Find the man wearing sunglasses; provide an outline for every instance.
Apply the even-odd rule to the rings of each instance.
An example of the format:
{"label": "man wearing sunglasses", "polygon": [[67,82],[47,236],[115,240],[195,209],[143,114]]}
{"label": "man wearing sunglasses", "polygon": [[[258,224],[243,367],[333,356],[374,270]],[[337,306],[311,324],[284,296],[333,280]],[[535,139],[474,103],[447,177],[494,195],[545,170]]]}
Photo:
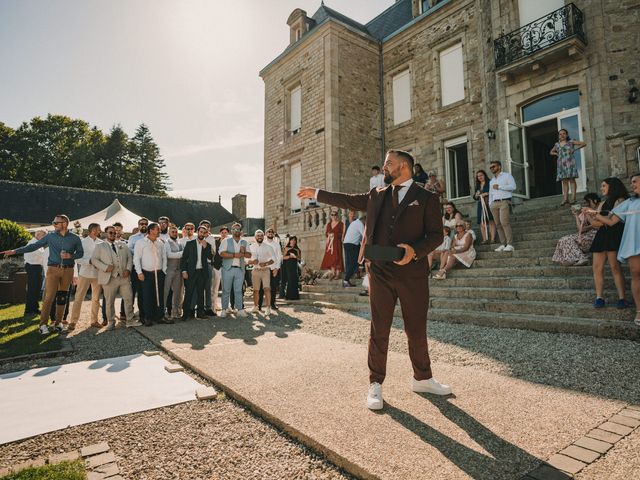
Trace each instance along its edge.
{"label": "man wearing sunglasses", "polygon": [[35,242],[17,249],[0,252],[6,256],[36,251],[39,247],[49,247],[49,254],[45,285],[45,296],[43,306],[41,310],[39,332],[44,335],[49,334],[48,317],[55,299],[56,305],[56,318],[54,326],[54,330],[59,333],[64,332],[64,328],[61,324],[64,314],[70,284],[73,280],[75,260],[83,257],[84,253],[82,243],[79,237],[68,230],[69,218],[65,215],[56,215],[52,223],[54,230]]}
{"label": "man wearing sunglasses", "polygon": [[[135,271],[135,266],[130,276],[131,280],[133,295],[133,300],[134,302],[137,295],[137,299],[139,314],[139,318],[140,322],[144,323],[146,317],[144,307],[144,295],[141,281],[139,281],[138,276],[140,272]],[[143,217],[138,220],[138,233],[130,236],[127,244],[130,251],[133,256],[136,243],[146,237],[149,220]]]}

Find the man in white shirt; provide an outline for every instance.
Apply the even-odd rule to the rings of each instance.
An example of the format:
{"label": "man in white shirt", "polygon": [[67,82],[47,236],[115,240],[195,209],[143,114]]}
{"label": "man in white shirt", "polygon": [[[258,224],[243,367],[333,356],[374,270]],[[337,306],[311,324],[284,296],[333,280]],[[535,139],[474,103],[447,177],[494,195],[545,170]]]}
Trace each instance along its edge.
{"label": "man in white shirt", "polygon": [[[185,286],[185,296],[183,306],[183,314],[181,318],[184,322],[194,316],[201,319],[209,318],[205,312],[204,301],[205,290],[204,286],[209,272],[207,268],[207,261],[213,257],[213,248],[210,243],[206,241],[205,237],[209,233],[207,227],[203,225],[198,227],[196,238],[186,243],[182,255],[180,263],[180,267]],[[194,306],[192,299],[196,297],[196,305]],[[197,305],[197,316],[194,310]]]}
{"label": "man in white shirt", "polygon": [[97,244],[103,243],[99,238],[101,229],[99,224],[91,223],[88,227],[88,236],[82,240],[82,244],[84,252],[83,257],[77,260],[77,264],[81,266],[78,275],[76,292],[71,313],[71,318],[68,327],[69,332],[73,330],[79,318],[82,304],[84,300],[89,287],[91,287],[91,326],[98,328],[104,326],[98,322],[98,314],[100,307],[100,298],[102,291],[102,287],[98,281],[98,270],[91,264],[91,259]]}
{"label": "man in white shirt", "polygon": [[192,222],[188,222],[184,224],[182,231],[182,236],[179,240],[183,247],[185,246],[187,242],[192,240],[196,238],[195,231],[195,226]]}
{"label": "man in white shirt", "polygon": [[259,313],[259,290],[263,288],[266,299],[267,306],[265,309],[265,319],[269,319],[271,312],[270,306],[271,304],[271,266],[276,263],[275,253],[273,247],[264,242],[264,232],[261,230],[257,230],[254,235],[256,242],[250,245],[251,257],[249,263],[253,265],[252,276],[252,282],[254,303],[254,307],[252,313]]}
{"label": "man in white shirt", "polygon": [[219,231],[220,238],[215,243],[215,247],[214,256],[212,262],[213,269],[212,270],[212,307],[214,311],[221,309],[221,303],[218,299],[221,282],[221,276],[222,258],[219,253],[219,248],[221,241],[229,235],[229,230],[226,226],[222,226]]}
{"label": "man in white shirt", "polygon": [[510,224],[510,210],[511,206],[512,192],[516,190],[516,184],[515,180],[511,174],[502,171],[502,166],[500,161],[492,161],[489,167],[494,176],[491,180],[489,186],[489,205],[494,219],[501,243],[499,247],[494,250],[497,252],[503,251],[508,252],[515,251],[512,242],[512,232]]}
{"label": "man in white shirt", "polygon": [[349,281],[358,268],[358,259],[360,248],[364,233],[364,222],[359,218],[354,218],[350,223],[344,238],[343,244],[345,255],[345,274],[343,284],[343,288],[356,286]]}
{"label": "man in white shirt", "polygon": [[144,321],[144,326],[151,326],[154,321],[162,323],[174,323],[164,317],[164,283],[167,264],[167,259],[163,242],[159,238],[160,229],[158,223],[152,223],[148,225],[146,238],[136,241],[133,261],[142,290],[143,309],[145,314]]}
{"label": "man in white shirt", "polygon": [[[212,300],[212,291],[213,271],[212,260],[208,258],[206,266],[207,270],[207,275],[204,288],[204,299],[205,315],[212,316],[217,316],[212,308],[213,303]],[[201,220],[199,226],[204,226],[208,229],[205,235],[205,241],[210,244],[214,255],[216,250],[216,245],[215,238],[210,234],[211,224],[210,220]]]}
{"label": "man in white shirt", "polygon": [[380,168],[375,164],[371,169],[372,176],[370,178],[369,186],[369,190],[376,188],[384,187],[386,185],[384,181],[384,175],[380,172]]}
{"label": "man in white shirt", "polygon": [[182,314],[183,288],[183,282],[180,264],[184,248],[182,244],[178,241],[178,230],[175,225],[171,225],[168,230],[168,238],[165,242],[164,247],[167,258],[167,268],[165,280],[164,295],[165,300],[169,298],[169,292],[172,291],[171,306],[171,313],[169,318],[180,318]]}
{"label": "man in white shirt", "polygon": [[169,217],[165,216],[161,216],[158,220],[158,223],[160,227],[160,233],[159,238],[164,241],[167,241],[169,237],[169,229],[170,221]]}
{"label": "man in white shirt", "polygon": [[[270,303],[272,315],[277,315],[278,309],[276,305],[276,293],[278,292],[281,274],[282,256],[283,258],[282,246],[273,228],[268,228],[264,239],[264,243],[272,247],[275,254],[275,263],[270,266],[271,272],[270,284],[271,290],[271,301]],[[263,304],[264,294],[264,287],[259,290],[258,308],[261,309]]]}
{"label": "man in white shirt", "polygon": [[[45,249],[42,246],[33,252],[24,253],[25,268],[27,275],[27,283],[26,300],[24,317],[40,314],[39,303],[41,298],[41,294],[43,282],[43,265],[46,265]],[[38,230],[35,234],[33,239],[28,242],[27,245],[34,243],[46,235],[46,230]]]}

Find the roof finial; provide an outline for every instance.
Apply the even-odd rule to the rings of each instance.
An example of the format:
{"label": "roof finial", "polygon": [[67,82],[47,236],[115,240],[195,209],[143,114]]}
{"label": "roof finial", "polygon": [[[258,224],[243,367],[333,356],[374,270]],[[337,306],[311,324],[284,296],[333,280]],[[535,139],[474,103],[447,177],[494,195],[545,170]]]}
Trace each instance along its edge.
{"label": "roof finial", "polygon": [[323,8],[324,4],[324,0],[321,0],[321,5]]}

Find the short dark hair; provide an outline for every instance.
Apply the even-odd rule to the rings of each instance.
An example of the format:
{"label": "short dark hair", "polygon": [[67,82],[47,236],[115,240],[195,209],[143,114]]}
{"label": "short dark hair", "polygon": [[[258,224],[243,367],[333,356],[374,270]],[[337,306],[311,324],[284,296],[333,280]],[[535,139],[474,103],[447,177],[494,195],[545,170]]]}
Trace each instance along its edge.
{"label": "short dark hair", "polygon": [[208,224],[210,227],[211,223],[209,220],[205,219],[204,219],[200,221],[199,226],[203,225],[204,224]]}
{"label": "short dark hair", "polygon": [[97,223],[90,223],[87,228],[87,229],[90,233],[93,229],[97,228],[100,228],[100,225]]}
{"label": "short dark hair", "polygon": [[141,223],[139,222],[146,221],[148,225],[149,223],[149,219],[145,217],[140,217],[138,221],[138,225]]}
{"label": "short dark hair", "polygon": [[600,202],[600,198],[598,194],[594,193],[588,193],[584,195],[583,199],[586,201],[593,201],[594,203],[598,203]]}
{"label": "short dark hair", "polygon": [[403,150],[391,149],[387,151],[387,155],[392,154],[396,155],[398,157],[406,162],[412,170],[414,166],[415,162],[413,156],[409,153]]}
{"label": "short dark hair", "polygon": [[69,217],[67,215],[63,214],[58,214],[53,218],[62,218],[67,224],[70,223]]}
{"label": "short dark hair", "polygon": [[443,228],[447,233],[448,235],[451,231],[451,228],[449,226],[445,225],[444,224]]}
{"label": "short dark hair", "polygon": [[198,232],[202,229],[206,231],[207,233],[209,230],[206,226],[202,225],[200,225],[197,230]]}
{"label": "short dark hair", "polygon": [[169,217],[165,216],[160,216],[158,219],[158,223],[163,222],[163,221],[169,223],[170,221]]}
{"label": "short dark hair", "polygon": [[152,222],[148,224],[147,229],[148,232],[154,229],[159,229],[159,224],[155,222]]}
{"label": "short dark hair", "polygon": [[115,225],[107,225],[104,229],[104,230],[106,234],[109,229],[113,229],[115,232]]}
{"label": "short dark hair", "polygon": [[221,232],[226,230],[228,234],[229,230],[230,229],[226,226],[223,226],[219,229],[219,233],[221,233]]}
{"label": "short dark hair", "polygon": [[376,165],[375,165],[370,168],[373,170],[375,170],[380,171],[380,167]]}
{"label": "short dark hair", "polygon": [[117,227],[123,228],[123,226],[121,222],[116,222],[112,225],[114,228]]}
{"label": "short dark hair", "polygon": [[501,161],[497,160],[494,160],[490,162],[490,165],[495,165],[493,164],[500,166],[502,169],[502,165]]}

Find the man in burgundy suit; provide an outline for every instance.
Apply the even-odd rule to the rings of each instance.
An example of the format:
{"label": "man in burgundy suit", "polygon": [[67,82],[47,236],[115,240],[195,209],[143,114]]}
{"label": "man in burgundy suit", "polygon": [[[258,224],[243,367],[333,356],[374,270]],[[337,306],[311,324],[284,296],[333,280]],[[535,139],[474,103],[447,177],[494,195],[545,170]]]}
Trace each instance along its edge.
{"label": "man in burgundy suit", "polygon": [[399,260],[392,262],[372,259],[369,264],[370,282],[371,329],[368,347],[368,360],[370,385],[367,400],[368,409],[377,410],[383,408],[382,385],[385,377],[389,336],[396,304],[400,299],[410,357],[413,368],[412,391],[444,395],[451,394],[451,388],[436,381],[432,376],[426,334],[427,313],[429,300],[427,255],[443,242],[439,198],[412,181],[414,159],[409,153],[399,150],[388,150],[383,168],[386,186],[375,188],[364,194],[352,194],[334,193],[310,187],[302,187],[298,193],[299,198],[313,199],[334,206],[367,212],[365,234],[366,245],[387,246],[397,246],[404,249],[404,256]]}

